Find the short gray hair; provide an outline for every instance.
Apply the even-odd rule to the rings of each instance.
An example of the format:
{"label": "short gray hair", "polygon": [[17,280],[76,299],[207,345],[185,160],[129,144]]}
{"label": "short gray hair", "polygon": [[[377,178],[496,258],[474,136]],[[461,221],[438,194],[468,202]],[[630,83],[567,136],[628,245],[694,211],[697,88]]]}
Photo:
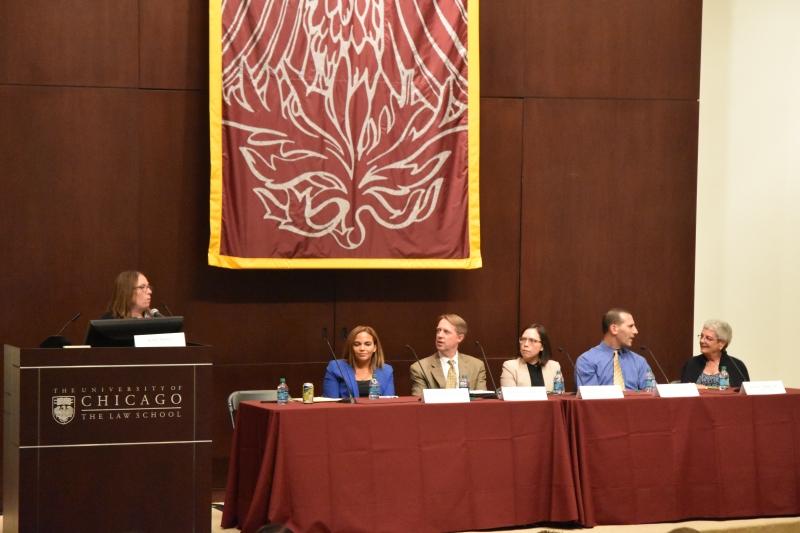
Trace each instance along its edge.
{"label": "short gray hair", "polygon": [[716,319],[705,320],[703,325],[703,329],[709,329],[713,331],[719,340],[725,343],[725,348],[728,347],[732,339],[732,328],[728,322]]}

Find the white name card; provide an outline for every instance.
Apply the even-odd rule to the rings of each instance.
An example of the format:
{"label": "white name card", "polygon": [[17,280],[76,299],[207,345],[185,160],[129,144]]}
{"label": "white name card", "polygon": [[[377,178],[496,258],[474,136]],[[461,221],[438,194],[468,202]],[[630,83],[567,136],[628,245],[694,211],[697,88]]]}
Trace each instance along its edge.
{"label": "white name card", "polygon": [[445,403],[466,403],[470,402],[469,390],[466,388],[452,388],[450,389],[423,389],[423,402],[432,404]]}
{"label": "white name card", "polygon": [[752,395],[762,395],[787,394],[782,380],[777,380],[775,381],[753,381],[743,382],[740,391],[741,394]]}
{"label": "white name card", "polygon": [[503,401],[547,401],[548,397],[547,396],[546,388],[542,386],[533,386],[509,387],[501,387]]}
{"label": "white name card", "polygon": [[623,390],[614,385],[584,385],[579,387],[578,396],[583,399],[589,400],[604,399],[619,399],[624,398]]}
{"label": "white name card", "polygon": [[170,333],[139,335],[134,335],[134,343],[135,347],[185,347],[186,345],[185,332],[180,332],[178,333]]}
{"label": "white name card", "polygon": [[666,398],[689,397],[696,397],[700,395],[696,384],[692,383],[676,383],[674,384],[657,384],[657,395]]}

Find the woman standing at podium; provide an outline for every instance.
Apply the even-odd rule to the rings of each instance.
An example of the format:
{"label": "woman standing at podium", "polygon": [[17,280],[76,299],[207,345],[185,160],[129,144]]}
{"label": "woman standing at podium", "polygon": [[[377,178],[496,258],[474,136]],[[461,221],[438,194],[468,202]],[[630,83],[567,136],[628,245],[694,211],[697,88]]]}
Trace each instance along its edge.
{"label": "woman standing at podium", "polygon": [[137,271],[123,271],[116,277],[112,297],[107,312],[100,318],[107,319],[134,318],[149,318],[151,300],[153,289],[145,275]]}
{"label": "woman standing at podium", "polygon": [[380,396],[393,396],[395,392],[393,380],[393,368],[384,362],[384,355],[379,338],[375,330],[369,326],[357,326],[350,331],[346,341],[342,361],[330,360],[325,373],[323,384],[323,396],[333,398],[347,398],[351,393],[355,397],[368,397],[370,380],[374,377],[380,382]]}

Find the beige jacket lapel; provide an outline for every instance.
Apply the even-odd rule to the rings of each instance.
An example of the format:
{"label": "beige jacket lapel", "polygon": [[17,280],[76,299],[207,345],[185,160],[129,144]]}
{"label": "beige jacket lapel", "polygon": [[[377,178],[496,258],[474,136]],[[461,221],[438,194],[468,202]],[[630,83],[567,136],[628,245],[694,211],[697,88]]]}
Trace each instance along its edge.
{"label": "beige jacket lapel", "polygon": [[[558,362],[553,360],[548,360],[546,364],[542,368],[542,373],[544,384],[548,392],[552,392],[553,386],[553,381],[557,370],[560,370],[560,366]],[[517,360],[516,374],[515,379],[518,386],[531,386],[530,375],[526,363],[521,356]]]}
{"label": "beige jacket lapel", "polygon": [[527,367],[527,364],[523,358],[519,357],[517,361],[518,362],[516,372],[515,380],[518,386],[523,386],[527,387],[531,386],[530,374]]}
{"label": "beige jacket lapel", "polygon": [[438,354],[434,354],[431,358],[431,363],[429,369],[433,381],[435,381],[439,388],[446,388],[446,379],[443,372]]}

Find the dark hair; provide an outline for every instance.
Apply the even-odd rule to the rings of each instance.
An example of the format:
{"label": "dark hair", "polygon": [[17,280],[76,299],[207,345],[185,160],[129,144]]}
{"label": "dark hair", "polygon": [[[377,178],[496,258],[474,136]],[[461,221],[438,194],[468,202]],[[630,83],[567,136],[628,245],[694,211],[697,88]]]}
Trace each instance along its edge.
{"label": "dark hair", "polygon": [[545,365],[547,361],[551,358],[552,352],[549,336],[545,327],[540,324],[535,323],[526,327],[522,330],[521,335],[528,329],[533,329],[537,331],[540,337],[542,348],[542,350],[539,355],[539,361],[541,366]]}
{"label": "dark hair", "polygon": [[139,276],[144,274],[138,271],[130,270],[119,273],[114,282],[114,287],[111,300],[108,307],[108,312],[115,318],[130,318],[133,295]]}
{"label": "dark hair", "polygon": [[608,332],[612,324],[618,324],[623,323],[622,314],[631,314],[630,312],[624,309],[620,308],[612,308],[604,314],[602,321],[602,330],[603,334]]}
{"label": "dark hair", "polygon": [[343,356],[354,370],[356,368],[355,361],[355,356],[353,352],[353,345],[355,341],[355,337],[362,332],[369,334],[373,339],[376,350],[371,359],[370,366],[373,369],[382,367],[384,363],[384,353],[377,333],[372,327],[360,325],[353,328],[348,335],[345,343]]}

